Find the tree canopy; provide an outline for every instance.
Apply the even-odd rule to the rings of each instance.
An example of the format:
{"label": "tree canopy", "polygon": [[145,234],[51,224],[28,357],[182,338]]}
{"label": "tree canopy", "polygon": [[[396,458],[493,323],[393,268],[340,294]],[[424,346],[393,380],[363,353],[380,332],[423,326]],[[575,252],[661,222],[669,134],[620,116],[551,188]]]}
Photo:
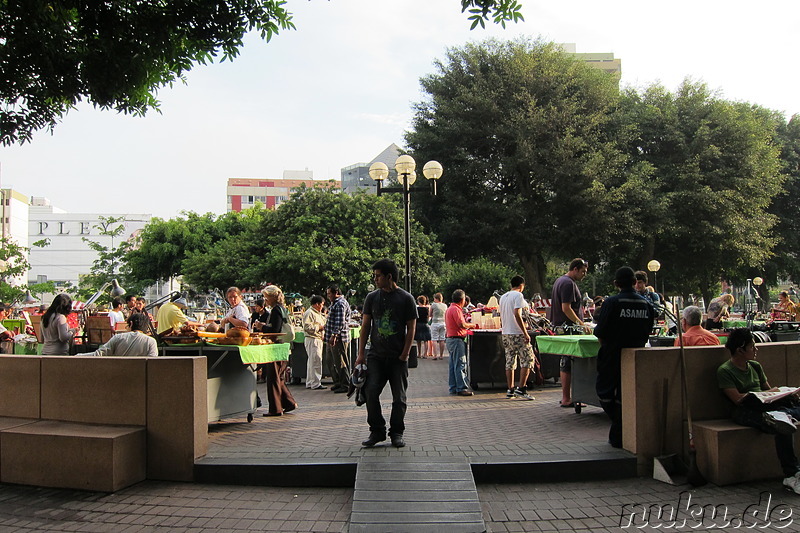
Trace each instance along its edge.
{"label": "tree canopy", "polygon": [[[619,95],[615,78],[563,53],[555,44],[522,39],[511,42],[491,40],[448,50],[445,60],[435,62],[437,72],[420,80],[428,99],[416,105],[412,131],[405,137],[410,149],[420,160],[438,159],[446,170],[446,179],[439,180],[442,194],[422,205],[423,218],[442,237],[448,257],[461,260],[488,255],[504,263],[510,256],[522,264],[530,289],[541,293],[546,259],[574,250],[596,250],[605,241],[604,230],[612,221],[594,215],[614,200],[604,184],[621,171],[625,162],[607,128]],[[480,221],[470,225],[470,217]]]}
{"label": "tree canopy", "polygon": [[648,167],[647,178],[631,188],[630,203],[637,206],[631,234],[636,238],[623,249],[611,246],[608,261],[618,264],[621,259],[638,268],[644,268],[650,259],[658,259],[665,267],[663,274],[674,286],[701,292],[708,300],[721,279],[744,281],[750,268],[761,268],[772,255],[777,242],[774,230],[777,218],[767,210],[783,185],[778,147],[775,141],[776,128],[783,118],[771,111],[744,103],[730,102],[717,97],[704,84],[685,81],[673,95],[657,84],[641,92],[627,90],[622,100],[620,115],[628,135],[623,141],[630,159]]}
{"label": "tree canopy", "polygon": [[[403,270],[404,256],[402,207],[394,194],[378,197],[366,194],[346,195],[321,187],[300,189],[273,211],[260,206],[238,213],[230,213],[217,219],[202,217],[208,228],[185,232],[192,226],[187,219],[180,218],[169,221],[156,220],[143,230],[138,248],[129,254],[126,269],[130,274],[158,279],[182,275],[185,282],[200,291],[231,286],[259,288],[268,283],[274,283],[291,292],[322,294],[329,283],[337,283],[345,290],[354,289],[363,297],[372,281],[370,267],[374,261],[386,257],[394,259]],[[414,222],[412,242],[412,255],[415,291],[431,291],[436,287],[443,256],[435,237]],[[186,217],[197,220],[197,215],[189,213]],[[227,225],[227,230],[219,231],[221,225]]]}
{"label": "tree canopy", "polygon": [[[280,31],[296,28],[284,0],[180,0],[165,2],[139,0],[80,2],[73,0],[0,0],[0,71],[4,73],[0,85],[0,144],[27,143],[36,131],[46,128],[52,130],[60,119],[78,103],[85,100],[97,107],[140,116],[159,107],[156,95],[159,88],[180,80],[197,64],[204,64],[220,57],[223,61],[237,56],[247,32],[256,30],[268,41]],[[490,19],[505,26],[506,21],[523,20],[517,0],[461,0],[462,11],[467,11],[473,27]]]}

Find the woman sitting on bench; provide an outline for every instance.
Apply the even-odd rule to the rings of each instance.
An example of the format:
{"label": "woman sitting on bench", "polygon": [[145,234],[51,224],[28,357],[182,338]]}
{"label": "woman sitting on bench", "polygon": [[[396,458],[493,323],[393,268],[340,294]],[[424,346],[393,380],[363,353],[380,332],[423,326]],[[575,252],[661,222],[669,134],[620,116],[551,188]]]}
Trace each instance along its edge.
{"label": "woman sitting on bench", "polygon": [[794,434],[797,429],[795,425],[800,418],[800,402],[795,394],[770,403],[763,403],[748,392],[778,391],[770,386],[761,364],[756,361],[757,350],[752,332],[746,328],[732,330],[725,345],[732,357],[717,369],[718,387],[736,405],[732,417],[734,423],[755,428],[763,432],[775,435],[776,452],[785,476],[783,486],[800,495],[800,468],[794,448]]}

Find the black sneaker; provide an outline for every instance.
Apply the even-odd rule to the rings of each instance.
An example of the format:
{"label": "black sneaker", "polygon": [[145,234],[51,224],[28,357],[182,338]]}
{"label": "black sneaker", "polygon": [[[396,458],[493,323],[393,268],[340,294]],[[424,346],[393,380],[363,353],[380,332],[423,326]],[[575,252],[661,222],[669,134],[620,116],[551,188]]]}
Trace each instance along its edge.
{"label": "black sneaker", "polygon": [[514,397],[521,399],[528,400],[534,400],[535,398],[527,393],[527,391],[519,387],[516,387],[513,392]]}
{"label": "black sneaker", "polygon": [[401,448],[405,446],[405,443],[402,435],[392,435],[391,438],[391,445],[397,448]]}
{"label": "black sneaker", "polygon": [[378,443],[386,440],[386,434],[379,434],[371,433],[368,439],[362,442],[362,446],[370,448],[374,446]]}

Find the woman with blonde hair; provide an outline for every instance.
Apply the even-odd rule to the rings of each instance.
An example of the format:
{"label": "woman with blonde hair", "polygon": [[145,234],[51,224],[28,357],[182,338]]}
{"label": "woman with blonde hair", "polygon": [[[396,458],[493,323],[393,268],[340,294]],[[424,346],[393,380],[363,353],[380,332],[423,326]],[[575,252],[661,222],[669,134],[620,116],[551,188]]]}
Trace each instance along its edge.
{"label": "woman with blonde hair", "polygon": [[727,319],[729,315],[729,310],[733,305],[735,301],[733,294],[724,294],[716,298],[712,299],[708,307],[705,329],[723,329],[722,321]]}
{"label": "woman with blonde hair", "polygon": [[[285,412],[289,412],[296,409],[297,405],[284,380],[288,361],[278,361],[265,364],[264,371],[266,375],[268,410],[263,416],[280,416]],[[262,290],[265,303],[271,308],[267,325],[262,328],[263,333],[280,333],[285,322],[289,320],[288,312],[285,306],[285,297],[279,286],[271,285]]]}

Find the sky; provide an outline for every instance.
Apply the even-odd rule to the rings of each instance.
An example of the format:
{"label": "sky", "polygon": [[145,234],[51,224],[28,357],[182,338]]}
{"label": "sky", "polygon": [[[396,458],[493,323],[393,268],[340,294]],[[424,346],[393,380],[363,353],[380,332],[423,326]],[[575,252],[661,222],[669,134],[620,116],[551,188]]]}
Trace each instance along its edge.
{"label": "sky", "polygon": [[284,170],[311,170],[315,179],[340,178],[341,167],[370,160],[393,142],[403,147],[403,135],[410,125],[413,103],[423,100],[418,79],[434,72],[434,60],[443,58],[447,49],[488,38],[511,39],[521,36],[577,44],[577,53],[612,53],[622,61],[622,86],[644,87],[657,82],[674,91],[685,78],[704,82],[726,99],[755,103],[784,113],[788,117],[800,112],[797,23],[800,18],[800,3],[795,0],[720,0],[652,2],[625,0],[521,0],[525,23],[471,30],[457,0],[288,0],[297,30],[282,32],[267,43],[249,34],[239,57],[233,61],[196,67],[187,75],[187,83],[160,90],[161,113],[151,112],[143,119],[81,105],[66,116],[53,132],[39,131],[31,143],[0,148],[0,184],[31,196],[47,196],[53,205],[72,213],[148,213],[165,219],[179,216],[182,211],[222,213],[226,210],[226,184],[228,177],[281,178]]}

